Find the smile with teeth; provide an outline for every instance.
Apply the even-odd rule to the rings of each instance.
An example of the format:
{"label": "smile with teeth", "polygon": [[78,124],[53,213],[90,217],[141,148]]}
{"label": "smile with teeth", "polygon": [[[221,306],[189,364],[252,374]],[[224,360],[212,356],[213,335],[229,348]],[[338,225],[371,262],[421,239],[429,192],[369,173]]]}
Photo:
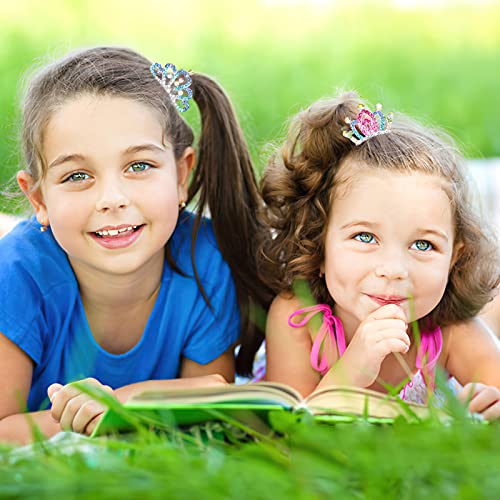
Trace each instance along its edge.
{"label": "smile with teeth", "polygon": [[141,226],[135,225],[134,226],[130,226],[124,227],[117,229],[110,229],[106,230],[106,229],[95,231],[95,233],[98,237],[102,238],[103,237],[112,237],[120,235],[122,235],[129,232],[135,231]]}

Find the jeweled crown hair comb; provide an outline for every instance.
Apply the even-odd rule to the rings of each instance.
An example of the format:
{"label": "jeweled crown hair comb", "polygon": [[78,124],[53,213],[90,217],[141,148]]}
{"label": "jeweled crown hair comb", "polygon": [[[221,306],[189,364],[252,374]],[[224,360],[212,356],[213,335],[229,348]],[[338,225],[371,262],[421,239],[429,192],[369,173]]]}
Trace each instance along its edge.
{"label": "jeweled crown hair comb", "polygon": [[388,113],[385,117],[382,111],[382,104],[376,104],[376,111],[372,112],[362,104],[358,105],[361,110],[354,121],[347,117],[345,118],[345,122],[350,126],[350,130],[343,132],[343,135],[351,140],[355,145],[359,145],[371,138],[380,135],[390,132],[393,117],[393,113]]}
{"label": "jeweled crown hair comb", "polygon": [[150,68],[151,72],[154,77],[164,88],[169,96],[171,101],[180,112],[185,112],[189,107],[188,100],[192,98],[192,90],[189,88],[192,82],[189,72],[182,69],[178,70],[176,68],[173,64],[167,63],[164,68],[158,63],[153,63]]}

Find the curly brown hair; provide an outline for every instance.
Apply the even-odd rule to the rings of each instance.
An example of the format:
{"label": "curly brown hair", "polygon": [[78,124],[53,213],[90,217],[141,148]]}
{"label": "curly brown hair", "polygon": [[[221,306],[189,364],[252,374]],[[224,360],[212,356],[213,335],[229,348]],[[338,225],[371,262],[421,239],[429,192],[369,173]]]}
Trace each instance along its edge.
{"label": "curly brown hair", "polygon": [[355,175],[367,169],[385,169],[403,173],[418,172],[439,176],[445,180],[445,189],[450,200],[455,226],[455,259],[445,292],[439,304],[423,319],[432,325],[444,325],[473,317],[492,297],[493,292],[500,282],[498,247],[495,235],[474,211],[463,168],[463,157],[450,137],[440,131],[400,115],[395,116],[390,134],[376,136],[357,146],[342,134],[347,128],[344,118],[356,116],[362,103],[356,92],[347,92],[335,98],[316,102],[293,118],[286,141],[272,156],[264,173],[261,186],[265,206],[261,214],[270,231],[262,233],[258,253],[260,278],[277,293],[290,292],[296,280],[306,280],[316,301],[334,306],[324,279],[320,275],[320,267],[325,257],[325,237],[333,198],[341,187],[355,181]]}

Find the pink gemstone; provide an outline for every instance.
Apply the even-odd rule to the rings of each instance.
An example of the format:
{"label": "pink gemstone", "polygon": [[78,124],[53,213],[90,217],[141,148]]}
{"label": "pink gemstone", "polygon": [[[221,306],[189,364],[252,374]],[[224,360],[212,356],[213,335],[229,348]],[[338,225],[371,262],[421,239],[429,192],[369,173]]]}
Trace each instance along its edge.
{"label": "pink gemstone", "polygon": [[357,126],[360,132],[365,136],[369,136],[374,134],[379,131],[379,127],[374,115],[369,111],[363,108],[358,115],[357,120],[358,121]]}

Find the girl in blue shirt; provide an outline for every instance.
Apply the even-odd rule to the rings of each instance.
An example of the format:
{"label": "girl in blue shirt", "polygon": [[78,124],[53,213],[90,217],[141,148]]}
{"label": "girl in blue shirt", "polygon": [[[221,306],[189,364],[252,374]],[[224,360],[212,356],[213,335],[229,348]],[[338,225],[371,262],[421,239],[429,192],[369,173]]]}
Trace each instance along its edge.
{"label": "girl in blue shirt", "polygon": [[[0,393],[0,440],[24,442],[32,438],[28,421],[22,413],[25,405],[39,428],[49,436],[65,428],[91,434],[104,408],[68,383],[82,379],[106,389],[122,402],[138,391],[182,385],[196,386],[234,380],[233,348],[242,330],[245,341],[254,337],[249,315],[252,305],[266,306],[270,298],[266,289],[257,281],[253,245],[258,228],[254,215],[258,202],[258,192],[248,151],[230,103],[220,86],[207,76],[153,63],[133,51],[123,48],[99,47],[74,53],[42,69],[28,84],[23,106],[23,147],[25,167],[17,176],[19,185],[34,209],[35,217],[21,223],[0,241],[0,377],[4,388]],[[182,117],[192,96],[201,113],[201,131],[196,162],[192,131]],[[193,200],[196,204],[196,215],[183,209]],[[213,221],[201,217],[209,209]]]}

